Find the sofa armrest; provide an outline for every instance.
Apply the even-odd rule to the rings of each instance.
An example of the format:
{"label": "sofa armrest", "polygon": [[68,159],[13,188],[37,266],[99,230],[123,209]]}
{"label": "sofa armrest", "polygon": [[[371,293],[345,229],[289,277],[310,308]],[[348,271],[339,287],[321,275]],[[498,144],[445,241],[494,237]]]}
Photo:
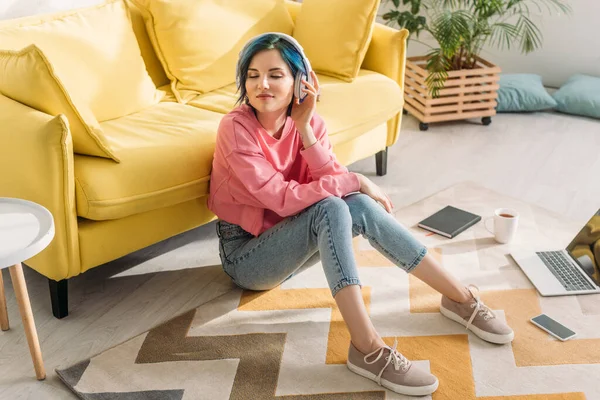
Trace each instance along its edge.
{"label": "sofa armrest", "polygon": [[[361,68],[380,73],[394,80],[400,87],[402,94],[404,94],[404,82],[406,62],[406,49],[409,32],[405,29],[398,30],[387,26],[377,22],[374,27],[372,38]],[[393,145],[397,140],[401,118],[401,112],[397,116],[388,121],[388,132],[387,146]]]}
{"label": "sofa armrest", "polygon": [[406,29],[398,30],[384,25],[380,23],[376,23],[374,27],[372,38],[363,63],[362,68],[380,73],[396,81],[403,91],[404,88],[404,77],[406,61],[406,44],[409,33]]}
{"label": "sofa armrest", "polygon": [[26,199],[42,205],[53,214],[55,225],[55,237],[46,249],[25,263],[47,277],[56,281],[80,274],[79,246],[77,230],[72,139],[67,120],[63,114],[53,117],[14,101],[0,94],[0,172],[0,197],[12,197]]}

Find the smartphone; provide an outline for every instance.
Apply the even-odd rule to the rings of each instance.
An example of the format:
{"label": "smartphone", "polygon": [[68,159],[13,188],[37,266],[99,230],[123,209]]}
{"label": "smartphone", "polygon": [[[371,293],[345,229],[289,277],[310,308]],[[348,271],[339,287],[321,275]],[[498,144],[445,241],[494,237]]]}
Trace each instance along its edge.
{"label": "smartphone", "polygon": [[545,314],[540,314],[530,320],[532,323],[550,334],[560,340],[565,341],[574,337],[577,334],[552,318]]}

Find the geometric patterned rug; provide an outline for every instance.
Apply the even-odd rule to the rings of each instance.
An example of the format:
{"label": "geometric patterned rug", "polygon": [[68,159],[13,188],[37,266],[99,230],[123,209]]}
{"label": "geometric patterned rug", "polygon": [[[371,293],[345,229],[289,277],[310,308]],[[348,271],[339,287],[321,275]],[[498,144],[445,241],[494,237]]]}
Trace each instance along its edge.
{"label": "geometric patterned rug", "polygon": [[[398,350],[422,368],[428,369],[439,378],[439,389],[430,398],[434,400],[600,400],[600,295],[541,297],[507,253],[515,246],[534,246],[538,249],[563,248],[580,227],[548,211],[494,192],[471,183],[461,183],[396,212],[395,216],[461,281],[479,286],[483,301],[515,330],[515,339],[510,345],[495,345],[483,341],[439,313],[440,295],[418,280],[398,269],[360,237],[354,239],[354,248],[364,286],[362,293],[375,327],[389,345],[398,338]],[[349,334],[329,290],[318,257],[314,257],[299,273],[275,289],[263,292],[244,291],[238,288],[100,354],[57,372],[65,384],[82,399],[148,399],[321,400],[408,399],[350,372],[345,365],[349,341]],[[432,235],[416,226],[416,222],[449,204],[489,217],[497,207],[516,208],[520,213],[520,225],[515,242],[507,245],[498,245],[480,222],[453,239]],[[548,313],[577,332],[577,338],[565,342],[556,340],[530,323],[528,319],[542,312]]]}

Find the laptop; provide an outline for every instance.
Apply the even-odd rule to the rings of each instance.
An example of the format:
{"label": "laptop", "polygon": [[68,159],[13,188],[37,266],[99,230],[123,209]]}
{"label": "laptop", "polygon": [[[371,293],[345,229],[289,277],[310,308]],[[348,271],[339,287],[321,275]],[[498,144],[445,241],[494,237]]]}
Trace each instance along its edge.
{"label": "laptop", "polygon": [[554,251],[544,251],[518,250],[510,253],[513,258],[542,296],[555,296],[600,293],[600,209],[590,219],[564,250]]}

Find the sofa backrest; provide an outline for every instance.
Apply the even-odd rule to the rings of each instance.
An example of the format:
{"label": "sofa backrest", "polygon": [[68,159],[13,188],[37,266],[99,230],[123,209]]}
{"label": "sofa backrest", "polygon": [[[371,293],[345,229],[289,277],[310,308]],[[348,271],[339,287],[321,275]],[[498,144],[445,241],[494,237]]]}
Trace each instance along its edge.
{"label": "sofa backrest", "polygon": [[[141,51],[142,56],[145,62],[148,72],[156,86],[159,87],[168,84],[169,80],[154,50],[149,38],[141,13],[135,4],[128,0],[127,3],[131,12],[133,28]],[[286,5],[294,22],[302,4],[291,0],[286,0]]]}

